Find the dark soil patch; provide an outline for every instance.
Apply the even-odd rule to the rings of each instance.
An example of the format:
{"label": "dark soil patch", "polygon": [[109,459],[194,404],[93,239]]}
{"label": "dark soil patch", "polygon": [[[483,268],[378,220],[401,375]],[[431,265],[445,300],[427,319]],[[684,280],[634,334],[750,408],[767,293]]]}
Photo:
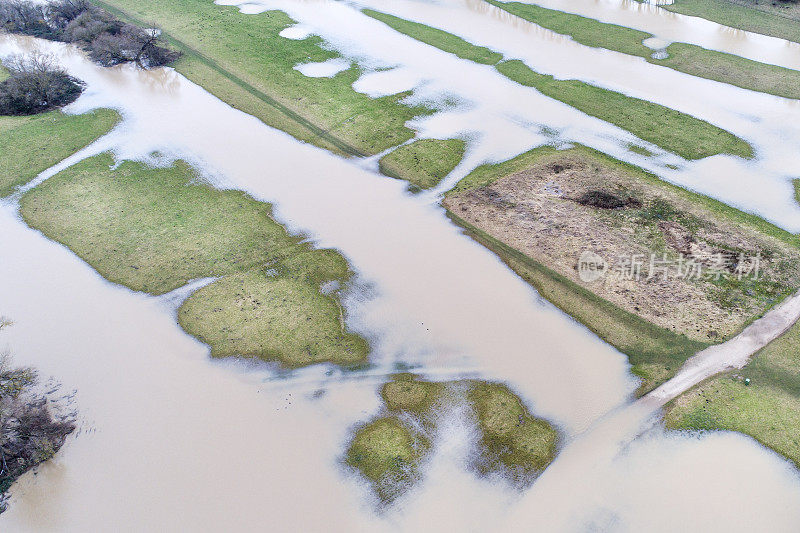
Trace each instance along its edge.
{"label": "dark soil patch", "polygon": [[605,191],[597,190],[589,190],[580,195],[575,201],[580,204],[603,209],[618,209],[636,207],[640,207],[642,202],[630,196],[622,197]]}

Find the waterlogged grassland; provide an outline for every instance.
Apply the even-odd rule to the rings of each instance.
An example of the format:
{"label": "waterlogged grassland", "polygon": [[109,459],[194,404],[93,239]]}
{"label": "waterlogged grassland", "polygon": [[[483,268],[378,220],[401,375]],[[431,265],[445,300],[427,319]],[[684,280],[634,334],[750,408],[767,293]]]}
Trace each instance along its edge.
{"label": "waterlogged grassland", "polygon": [[379,165],[380,171],[385,175],[406,179],[414,185],[422,189],[427,189],[436,185],[452,171],[461,160],[465,151],[466,143],[459,139],[422,139],[400,147],[381,158]]}
{"label": "waterlogged grassland", "polygon": [[555,80],[552,76],[536,73],[518,59],[497,64],[498,71],[520,84],[532,87],[546,95],[559,100],[580,110],[629,131],[638,137],[686,159],[698,159],[721,153],[727,153],[746,158],[753,157],[752,147],[745,141],[728,132],[709,123],[658,104],[632,97],[575,80]]}
{"label": "waterlogged grassland", "polygon": [[344,461],[355,469],[369,481],[383,504],[390,503],[413,486],[421,477],[419,466],[434,445],[438,416],[467,408],[473,415],[479,437],[478,447],[469,459],[478,475],[498,474],[515,486],[521,487],[530,483],[555,457],[558,434],[546,421],[533,417],[521,400],[502,384],[470,380],[438,383],[421,380],[410,374],[398,374],[380,388],[384,408],[373,420],[356,428]]}
{"label": "waterlogged grassland", "polygon": [[800,43],[800,8],[796,5],[792,5],[788,3],[762,2],[751,0],[730,1],[726,0],[675,0],[674,4],[662,6],[663,8],[677,13],[704,18],[728,26],[784,39]]}
{"label": "waterlogged grassland", "polygon": [[[99,110],[80,115],[67,115],[59,111],[53,111],[38,115],[19,117],[0,117],[0,197],[6,196],[14,192],[17,187],[25,184],[42,172],[84,147],[111,130],[119,120],[119,114],[110,110]],[[4,71],[0,70],[0,78]]]}
{"label": "waterlogged grassland", "polygon": [[329,78],[309,78],[294,70],[294,66],[301,63],[325,61],[340,56],[335,52],[323,49],[321,37],[313,36],[300,40],[285,39],[277,34],[296,23],[283,12],[270,11],[256,15],[240,14],[237,7],[219,6],[208,0],[155,0],[144,2],[129,0],[108,0],[96,3],[132,20],[158,22],[174,45],[186,54],[174,65],[177,70],[232,105],[258,117],[269,125],[283,129],[299,138],[330,149],[354,155],[372,155],[414,138],[415,132],[405,126],[407,120],[433,112],[428,108],[404,105],[401,101],[408,94],[401,94],[374,99],[355,91],[351,85],[361,74],[360,68],[354,67]]}
{"label": "waterlogged grassland", "polygon": [[502,472],[517,484],[526,484],[537,473],[543,470],[555,458],[558,433],[546,421],[533,417],[518,397],[511,392],[505,385],[495,383],[479,382],[474,384],[468,395],[476,414],[481,435],[480,442],[482,453],[477,465],[480,473]]}
{"label": "waterlogged grassland", "polygon": [[[661,60],[651,58],[652,50],[640,43],[653,35],[614,24],[604,23],[590,18],[517,2],[502,2],[495,0],[486,1],[512,14],[558,33],[570,36],[576,42],[589,46],[603,48],[645,58],[649,62],[671,68],[681,72],[757,91],[796,98],[799,90],[795,87],[797,72],[754,61],[745,60],[737,56],[705,49],[683,43],[676,43],[668,47],[669,59]],[[800,35],[795,20],[795,39]],[[724,2],[733,9],[738,6]],[[706,2],[706,0],[689,0],[693,2]]]}
{"label": "waterlogged grassland", "polygon": [[288,366],[299,366],[326,361],[342,364],[364,362],[369,347],[361,338],[344,331],[341,310],[335,296],[323,294],[320,285],[327,281],[345,282],[351,276],[345,260],[333,250],[317,250],[291,236],[272,218],[270,205],[256,201],[240,191],[219,190],[201,181],[188,165],[180,161],[167,168],[151,168],[137,162],[124,162],[114,169],[112,156],[104,153],[67,169],[22,196],[20,213],[26,222],[50,238],[64,244],[109,280],[146,293],[162,294],[182,286],[195,278],[218,277],[216,281],[192,295],[179,310],[179,322],[185,330],[208,344],[214,356],[245,356],[279,361]]}
{"label": "waterlogged grassland", "polygon": [[[642,139],[688,159],[697,159],[721,153],[727,153],[749,158],[754,154],[749,144],[730,133],[706,122],[663,106],[595,86],[576,80],[557,80],[552,76],[537,73],[519,60],[503,61],[503,56],[499,54],[491,56],[457,36],[428,26],[367,9],[366,14],[383,22],[397,31],[463,58],[480,57],[487,64],[493,64],[500,73],[517,83],[534,88],[545,95],[565,103],[588,114],[627,130]],[[413,168],[412,162],[403,161],[401,168]],[[541,10],[542,8],[525,4],[526,8]],[[561,15],[551,15],[548,20]],[[429,37],[432,31],[436,38]],[[597,22],[577,17],[586,21]]]}
{"label": "waterlogged grassland", "polygon": [[[737,431],[746,434],[783,455],[800,467],[800,356],[800,324],[795,324],[786,334],[774,341],[757,353],[748,365],[742,369],[716,376],[704,382],[672,402],[667,408],[665,415],[666,426],[673,429],[710,431],[717,430]],[[751,379],[749,386],[745,384],[745,379]]]}
{"label": "waterlogged grassland", "polygon": [[[713,221],[722,228],[732,227],[760,244],[768,243],[771,249],[795,252],[799,249],[798,238],[754,216],[738,211],[712,199],[689,192],[661,181],[651,174],[583,147],[562,151],[549,147],[541,147],[501,163],[481,166],[464,178],[446,195],[444,203],[452,219],[466,229],[468,234],[493,251],[524,279],[536,287],[541,295],[578,320],[629,357],[634,373],[643,379],[639,394],[645,393],[672,376],[688,357],[708,345],[711,340],[694,339],[644,319],[633,311],[624,309],[575,282],[562,272],[557,272],[555,264],[543,264],[459,216],[458,199],[474,190],[489,186],[499,180],[549,164],[554,168],[567,169],[574,165],[570,161],[570,153],[582,153],[610,172],[628,176],[653,194],[663,194],[678,209]],[[738,299],[744,294],[763,310],[777,303],[792,287],[783,287],[776,292],[775,284],[767,280],[757,287],[710,287],[711,292],[721,298],[711,300],[714,304],[741,314]],[[642,197],[644,213],[652,211]],[[734,292],[739,295],[732,300],[723,296]],[[774,268],[782,268],[783,263],[777,261]],[[787,273],[779,270],[776,274],[782,276]],[[758,313],[746,320],[757,319]]]}

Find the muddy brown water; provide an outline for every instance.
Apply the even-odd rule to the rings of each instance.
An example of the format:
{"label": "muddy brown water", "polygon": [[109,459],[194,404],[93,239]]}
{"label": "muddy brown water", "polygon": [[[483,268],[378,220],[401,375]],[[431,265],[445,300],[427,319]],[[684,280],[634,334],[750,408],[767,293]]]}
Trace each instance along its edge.
{"label": "muddy brown water", "polygon": [[[581,530],[592,524],[618,530],[657,529],[672,512],[696,526],[709,525],[733,531],[743,523],[737,510],[748,502],[748,518],[770,521],[776,531],[800,524],[800,483],[787,463],[741,435],[702,437],[664,435],[657,425],[642,438],[625,443],[632,427],[640,433],[644,417],[626,414],[620,422],[598,423],[625,406],[635,386],[624,357],[541,299],[488,252],[461,235],[428,196],[410,196],[402,184],[298,142],[231,108],[172,71],[140,72],[130,68],[101,70],[62,46],[41,43],[90,86],[71,111],[107,106],[119,109],[125,118],[119,129],[74,159],[113,147],[119,157],[145,159],[153,151],[189,160],[219,185],[245,189],[258,198],[275,202],[277,216],[294,230],[306,232],[321,245],[341,248],[359,274],[347,304],[350,325],[372,339],[374,368],[358,376],[318,367],[284,374],[269,367],[209,361],[206,348],[180,331],[169,299],[154,299],[108,283],[67,250],[28,228],[16,217],[13,202],[0,208],[0,306],[16,323],[0,340],[14,350],[17,363],[36,365],[45,376],[58,376],[66,390],[76,389],[81,429],[38,475],[25,475],[12,490],[11,509],[0,518],[2,528],[9,531],[196,530],[484,530],[518,526],[524,530],[544,519],[557,530]],[[340,458],[350,428],[379,408],[376,392],[382,377],[401,361],[431,376],[455,377],[466,374],[507,381],[538,414],[555,422],[569,442],[582,443],[558,459],[530,492],[520,497],[499,480],[480,480],[462,467],[473,434],[458,415],[445,423],[424,481],[395,509],[377,516],[365,485],[341,467]],[[2,38],[0,54],[32,47],[30,40]],[[506,122],[488,123],[487,137]],[[544,115],[557,117],[562,106],[554,105]],[[617,138],[612,147],[627,138],[612,128]]]}

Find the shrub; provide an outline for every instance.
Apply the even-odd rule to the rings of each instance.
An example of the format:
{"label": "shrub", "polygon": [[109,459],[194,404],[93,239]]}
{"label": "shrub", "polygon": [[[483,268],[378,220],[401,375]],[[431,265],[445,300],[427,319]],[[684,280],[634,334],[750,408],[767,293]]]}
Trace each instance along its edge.
{"label": "shrub", "polygon": [[15,58],[9,61],[8,69],[11,77],[0,83],[0,115],[29,115],[43,112],[55,108],[64,106],[76,100],[83,90],[84,86],[83,82],[74,78],[57,66],[51,58],[39,55],[25,58]]}

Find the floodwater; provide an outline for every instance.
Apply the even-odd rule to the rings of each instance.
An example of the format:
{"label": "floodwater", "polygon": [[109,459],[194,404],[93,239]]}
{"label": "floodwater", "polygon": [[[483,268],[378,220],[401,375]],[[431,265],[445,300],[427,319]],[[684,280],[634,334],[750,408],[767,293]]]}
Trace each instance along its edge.
{"label": "floodwater", "polygon": [[[793,232],[800,232],[800,208],[794,201],[791,180],[800,174],[800,160],[795,153],[800,141],[800,102],[698,78],[647,62],[642,58],[580,45],[570,39],[513,16],[489,4],[475,0],[441,0],[433,3],[414,0],[357,0],[345,3],[333,0],[255,0],[247,3],[247,13],[281,8],[301,24],[302,32],[321,35],[329,46],[360,65],[366,72],[353,86],[372,97],[414,89],[413,101],[438,103],[455,99],[463,103],[455,108],[443,104],[444,111],[413,123],[423,137],[463,137],[470,143],[467,158],[439,190],[449,188],[463,173],[481,162],[503,160],[535,145],[560,139],[580,142],[652,171],[664,179],[708,195],[761,216]],[[756,158],[750,161],[731,156],[717,156],[694,162],[683,161],[605,122],[587,116],[532,89],[516,85],[489,66],[473,64],[404,36],[358,11],[365,6],[449,31],[475,44],[501,52],[509,59],[520,59],[536,71],[563,79],[576,79],[676,109],[726,129],[748,141],[756,150]],[[629,152],[630,143],[646,147],[657,155],[649,158]],[[758,43],[750,43],[753,56],[759,53]],[[218,3],[238,5],[236,0],[222,0]]]}
{"label": "floodwater", "polygon": [[[174,320],[175,297],[152,298],[109,284],[67,250],[26,227],[16,216],[13,202],[0,208],[0,311],[17,322],[3,337],[19,362],[61,379],[66,390],[76,389],[81,428],[54,461],[15,485],[10,509],[0,520],[4,530],[290,530],[488,530],[542,527],[546,530],[661,530],[678,528],[735,531],[757,524],[791,532],[800,524],[800,480],[788,463],[742,435],[665,435],[648,413],[625,407],[636,385],[624,357],[540,298],[487,251],[462,235],[445,217],[432,195],[409,195],[403,183],[376,175],[373,161],[349,162],[297,141],[233,109],[170,70],[142,72],[129,67],[102,70],[63,46],[38,42],[88,85],[88,91],[69,109],[75,113],[102,106],[120,110],[125,120],[116,130],[70,160],[113,148],[118,157],[151,161],[153,152],[190,161],[217,185],[240,188],[275,205],[278,218],[321,245],[341,249],[359,275],[346,300],[349,326],[371,339],[373,367],[362,373],[345,374],[323,366],[285,373],[267,365],[209,361],[206,348],[181,332]],[[474,435],[459,414],[445,421],[423,481],[391,511],[376,515],[366,487],[339,464],[350,428],[378,409],[377,387],[398,362],[440,379],[469,376],[503,380],[564,433],[565,451],[528,492],[520,495],[498,480],[479,480],[463,467]],[[660,170],[677,158],[656,150],[651,162],[623,150],[632,135],[499,77],[489,68],[462,62],[379,27],[352,32],[351,51],[373,35],[390,39],[384,48],[365,48],[371,55],[344,54],[373,68],[356,84],[367,93],[410,84],[420,98],[438,99],[455,94],[464,104],[419,122],[424,135],[458,133],[470,141],[469,165],[508,156],[541,143],[578,141]],[[731,100],[705,111],[746,131],[754,143],[768,143],[777,129],[794,136],[790,121],[749,121],[732,110],[747,95],[773,113],[788,103],[715,84]],[[750,180],[758,168],[772,185],[787,181],[787,166],[761,154],[750,164],[717,157],[705,165],[732,166]],[[770,208],[789,227],[798,220],[788,201],[765,188],[760,203],[750,198],[753,211]],[[336,47],[332,30],[306,11],[300,27],[286,38],[321,32]],[[565,57],[587,67],[592,52],[561,39]],[[0,37],[0,56],[29,49],[33,41]],[[682,176],[705,180],[701,165],[679,161]],[[334,20],[338,3],[309,3]],[[399,75],[381,80],[378,66],[396,65]],[[258,3],[249,2],[247,12],[259,11]]]}

